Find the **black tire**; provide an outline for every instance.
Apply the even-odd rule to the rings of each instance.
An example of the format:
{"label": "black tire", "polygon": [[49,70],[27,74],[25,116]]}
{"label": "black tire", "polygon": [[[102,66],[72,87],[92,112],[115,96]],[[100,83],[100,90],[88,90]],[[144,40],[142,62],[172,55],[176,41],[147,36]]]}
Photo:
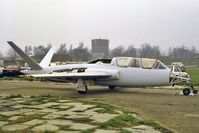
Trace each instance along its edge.
{"label": "black tire", "polygon": [[197,94],[198,92],[198,90],[193,90],[193,94]]}
{"label": "black tire", "polygon": [[113,90],[114,88],[115,90],[115,86],[109,86],[109,89]]}
{"label": "black tire", "polygon": [[86,94],[88,89],[88,87],[86,85],[85,88],[87,90],[83,91],[78,91],[79,94]]}
{"label": "black tire", "polygon": [[191,90],[188,88],[184,88],[183,90],[183,94],[186,96],[188,96],[190,94]]}
{"label": "black tire", "polygon": [[88,92],[86,91],[78,91],[79,94],[86,94]]}

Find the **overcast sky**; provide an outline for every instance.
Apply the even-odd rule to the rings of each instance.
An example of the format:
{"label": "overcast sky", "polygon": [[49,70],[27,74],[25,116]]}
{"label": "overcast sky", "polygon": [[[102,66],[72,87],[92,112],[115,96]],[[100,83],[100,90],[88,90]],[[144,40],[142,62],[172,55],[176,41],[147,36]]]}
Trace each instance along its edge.
{"label": "overcast sky", "polygon": [[35,45],[52,43],[55,46],[65,42],[69,45],[70,44],[77,46],[79,42],[83,41],[86,46],[90,47],[92,38],[105,38],[110,40],[110,47],[113,48],[120,45],[128,46],[132,44],[136,47],[138,47],[143,43],[147,42],[153,45],[159,45],[164,50],[170,46],[175,47],[183,44],[188,47],[195,45],[199,51],[199,0],[0,0],[0,51],[4,53],[9,47],[6,41],[11,40],[17,43],[20,47],[24,48],[25,45]]}

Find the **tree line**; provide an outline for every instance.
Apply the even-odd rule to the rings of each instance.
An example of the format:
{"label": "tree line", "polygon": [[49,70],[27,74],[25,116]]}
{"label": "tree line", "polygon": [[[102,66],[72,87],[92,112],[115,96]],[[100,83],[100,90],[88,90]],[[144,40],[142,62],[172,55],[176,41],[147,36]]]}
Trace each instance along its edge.
{"label": "tree line", "polygon": [[[198,53],[198,52],[194,46],[190,48],[188,48],[182,45],[183,46],[175,47],[170,47],[166,52],[161,50],[159,46],[154,46],[148,43],[144,43],[138,48],[137,48],[132,45],[131,45],[126,48],[122,45],[114,48],[115,49],[110,50],[108,57],[104,57],[106,58],[110,58],[120,56],[138,57],[147,58],[156,58],[161,60],[166,63],[170,63],[173,61],[181,61],[187,64],[193,63],[194,61],[193,57]],[[91,60],[94,58],[92,55],[91,51],[86,47],[85,47],[83,42],[80,42],[78,46],[74,48],[73,49],[73,45],[68,45],[65,43],[60,44],[60,45],[55,54],[52,61],[67,62],[67,61],[76,62],[83,61],[83,62]],[[46,46],[42,45],[31,47],[33,46],[29,45],[25,46],[25,53],[26,53],[30,56],[31,56],[38,61],[40,61],[50,49],[53,45],[49,44]],[[15,52],[10,48],[7,53],[7,57],[9,57],[14,61],[16,57],[17,56]],[[0,51],[0,57],[4,57],[3,56]],[[69,46],[69,49],[67,49],[67,46]]]}

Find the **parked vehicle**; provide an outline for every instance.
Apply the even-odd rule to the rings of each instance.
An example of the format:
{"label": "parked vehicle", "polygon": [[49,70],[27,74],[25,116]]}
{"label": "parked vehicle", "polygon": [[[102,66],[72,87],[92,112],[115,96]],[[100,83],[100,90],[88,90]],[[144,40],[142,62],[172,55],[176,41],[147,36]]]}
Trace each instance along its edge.
{"label": "parked vehicle", "polygon": [[4,69],[3,70],[3,76],[17,76],[21,74],[20,70],[21,72],[21,70],[19,66],[9,66]]}

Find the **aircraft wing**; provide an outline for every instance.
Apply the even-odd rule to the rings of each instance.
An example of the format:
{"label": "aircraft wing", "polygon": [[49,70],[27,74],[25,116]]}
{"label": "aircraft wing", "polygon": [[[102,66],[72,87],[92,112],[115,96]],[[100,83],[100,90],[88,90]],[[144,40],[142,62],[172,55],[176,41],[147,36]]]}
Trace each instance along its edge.
{"label": "aircraft wing", "polygon": [[97,72],[91,71],[89,72],[81,72],[77,73],[69,72],[64,72],[58,73],[56,72],[48,74],[36,74],[32,75],[32,77],[45,78],[76,78],[74,79],[81,78],[91,78],[89,79],[98,78],[107,78],[112,76],[112,75],[106,72],[102,72],[96,71]]}

